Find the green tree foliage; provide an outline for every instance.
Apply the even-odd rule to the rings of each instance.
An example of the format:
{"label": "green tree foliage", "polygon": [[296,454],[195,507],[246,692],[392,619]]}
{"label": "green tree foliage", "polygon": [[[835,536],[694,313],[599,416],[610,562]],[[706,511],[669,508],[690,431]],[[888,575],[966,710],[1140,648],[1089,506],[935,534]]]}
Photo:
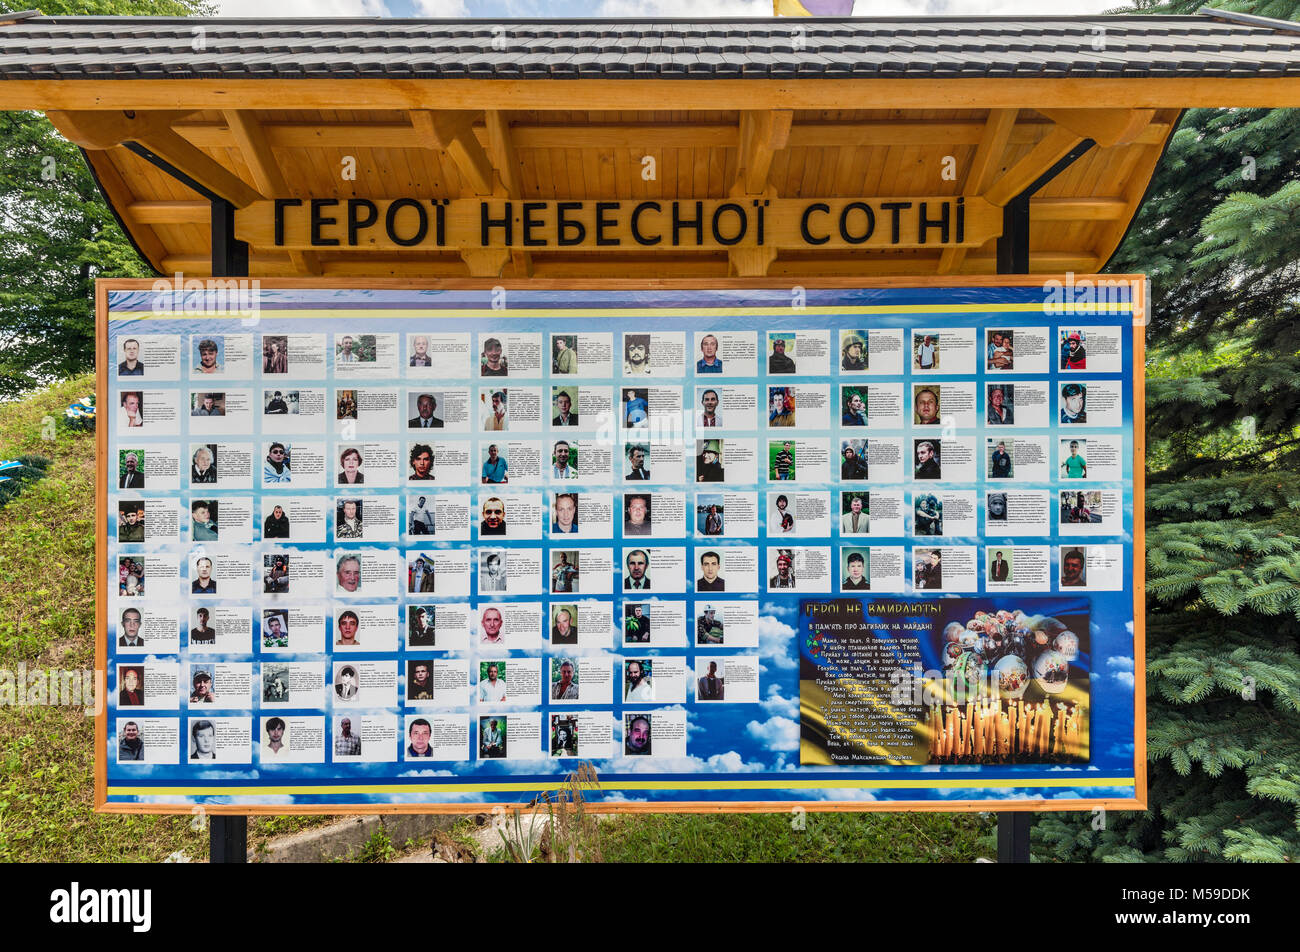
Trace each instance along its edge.
{"label": "green tree foliage", "polygon": [[[1300,857],[1300,266],[1300,115],[1290,110],[1195,110],[1187,111],[1157,172],[1145,205],[1110,268],[1145,273],[1152,277],[1152,324],[1148,330],[1147,679],[1149,811],[1143,815],[1113,814],[1096,830],[1089,816],[1056,815],[1039,821],[1035,833],[1040,859],[1118,861],[1294,861]],[[1219,4],[1224,8],[1282,19],[1300,20],[1300,0]],[[1195,13],[1199,0],[1138,8],[1141,13]]]}
{"label": "green tree foliage", "polygon": [[[92,370],[94,359],[93,287],[96,277],[152,275],[151,269],[136,253],[103,200],[79,149],[60,137],[40,112],[0,112],[0,398],[13,396],[37,385]],[[40,7],[46,15],[190,15],[208,12],[207,5],[193,0],[42,0]],[[35,5],[25,0],[18,3],[0,3],[0,11],[11,12]]]}

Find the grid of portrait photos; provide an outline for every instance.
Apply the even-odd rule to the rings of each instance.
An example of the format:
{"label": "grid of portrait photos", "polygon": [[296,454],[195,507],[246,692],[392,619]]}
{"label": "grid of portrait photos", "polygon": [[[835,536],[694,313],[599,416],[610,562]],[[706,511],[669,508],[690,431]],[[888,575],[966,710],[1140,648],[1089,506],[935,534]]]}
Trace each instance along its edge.
{"label": "grid of portrait photos", "polygon": [[206,767],[310,776],[401,776],[427,770],[562,771],[585,759],[630,772],[712,755],[695,728],[754,721],[774,696],[798,699],[794,637],[773,635],[802,598],[891,595],[1104,593],[1123,590],[1128,397],[1123,386],[1127,328],[1120,322],[1072,324],[1030,313],[999,324],[959,317],[931,326],[873,315],[792,312],[770,320],[718,316],[607,319],[585,312],[455,318],[368,309],[358,292],[338,292],[346,304],[305,320],[266,309],[255,322],[178,314],[163,322],[125,314],[110,320],[109,499],[110,762],[114,779],[154,765],[168,778]]}

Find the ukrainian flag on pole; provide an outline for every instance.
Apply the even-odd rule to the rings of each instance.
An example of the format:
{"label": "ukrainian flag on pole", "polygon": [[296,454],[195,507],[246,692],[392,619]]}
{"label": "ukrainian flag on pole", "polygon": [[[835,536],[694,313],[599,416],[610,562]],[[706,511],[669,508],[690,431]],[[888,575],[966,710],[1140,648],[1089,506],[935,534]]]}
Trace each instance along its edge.
{"label": "ukrainian flag on pole", "polygon": [[774,0],[774,12],[775,16],[806,17],[812,16],[823,17],[849,16],[853,13],[854,0]]}

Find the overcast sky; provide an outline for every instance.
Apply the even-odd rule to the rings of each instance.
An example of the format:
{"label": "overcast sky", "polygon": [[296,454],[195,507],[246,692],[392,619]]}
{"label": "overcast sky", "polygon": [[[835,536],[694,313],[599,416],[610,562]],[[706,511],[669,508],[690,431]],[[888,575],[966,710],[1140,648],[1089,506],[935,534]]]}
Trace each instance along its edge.
{"label": "overcast sky", "polygon": [[[237,16],[287,17],[358,16],[500,17],[648,16],[679,17],[732,16],[771,16],[773,8],[771,0],[598,0],[594,4],[589,0],[218,0],[222,15]],[[933,15],[1072,15],[1100,13],[1120,5],[1122,0],[1058,0],[1046,6],[1041,0],[857,0],[855,14],[862,16]]]}

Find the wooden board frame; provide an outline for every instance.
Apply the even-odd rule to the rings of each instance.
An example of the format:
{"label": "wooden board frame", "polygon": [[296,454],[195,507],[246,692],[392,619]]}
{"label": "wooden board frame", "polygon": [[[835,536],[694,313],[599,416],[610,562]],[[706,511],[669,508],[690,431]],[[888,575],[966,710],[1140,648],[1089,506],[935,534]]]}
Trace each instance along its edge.
{"label": "wooden board frame", "polygon": [[[1133,274],[1072,275],[1075,285],[1088,281],[1128,282],[1133,291],[1132,325],[1133,409],[1133,487],[1134,735],[1134,798],[844,801],[795,800],[739,802],[590,802],[584,808],[591,813],[663,814],[786,813],[799,809],[809,812],[1046,812],[1106,810],[1147,810],[1145,667],[1145,328],[1148,322],[1147,277]],[[422,281],[354,278],[251,278],[263,289],[488,290],[497,287],[521,290],[594,290],[611,291],[745,289],[780,289],[801,286],[810,289],[988,287],[1031,287],[1062,280],[1063,274],[1024,275],[810,279],[797,281],[763,278],[739,279],[587,280],[506,280],[456,279]],[[496,808],[530,810],[526,800],[511,804],[476,802],[413,804],[127,804],[107,803],[108,710],[102,703],[95,718],[94,810],[99,813],[136,814],[276,815],[477,814]],[[147,290],[154,286],[152,279],[97,279],[96,284],[96,527],[95,540],[96,670],[107,672],[107,594],[103,570],[107,553],[107,469],[109,413],[108,401],[108,292],[119,290]],[[562,781],[549,786],[526,785],[535,795],[562,788]]]}

